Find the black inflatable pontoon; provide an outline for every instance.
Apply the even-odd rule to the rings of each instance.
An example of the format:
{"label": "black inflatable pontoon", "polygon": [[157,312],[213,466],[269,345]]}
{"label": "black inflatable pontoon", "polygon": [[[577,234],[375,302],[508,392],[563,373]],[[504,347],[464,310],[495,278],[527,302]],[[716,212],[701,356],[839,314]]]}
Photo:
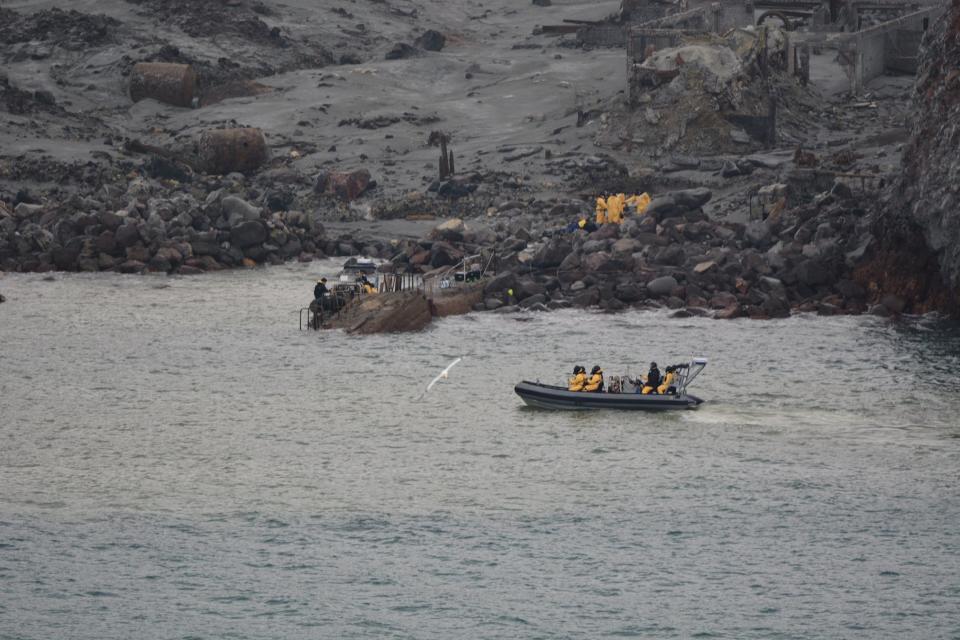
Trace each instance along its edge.
{"label": "black inflatable pontoon", "polygon": [[560,410],[614,409],[621,410],[659,410],[696,409],[704,400],[685,392],[688,385],[708,363],[705,358],[696,358],[688,365],[682,375],[678,377],[675,394],[641,394],[633,390],[618,392],[571,392],[565,387],[527,381],[515,385],[515,391],[527,405],[543,409]]}

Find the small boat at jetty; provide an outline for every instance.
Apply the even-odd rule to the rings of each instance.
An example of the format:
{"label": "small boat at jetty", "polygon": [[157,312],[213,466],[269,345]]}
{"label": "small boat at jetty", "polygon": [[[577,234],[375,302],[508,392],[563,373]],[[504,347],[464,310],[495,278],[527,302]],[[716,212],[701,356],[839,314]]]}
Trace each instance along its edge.
{"label": "small boat at jetty", "polygon": [[514,390],[527,405],[541,409],[562,410],[614,409],[621,410],[660,410],[695,409],[704,401],[687,392],[687,387],[704,368],[708,362],[705,358],[695,358],[687,365],[682,365],[676,369],[675,393],[661,394],[642,394],[636,386],[629,383],[629,378],[623,376],[611,378],[610,390],[598,392],[569,391],[567,387],[528,381],[523,381],[516,385]]}
{"label": "small boat at jetty", "polygon": [[374,274],[379,266],[379,262],[370,258],[362,258],[351,257],[343,264],[341,272],[341,280],[346,276],[357,276],[363,274]]}

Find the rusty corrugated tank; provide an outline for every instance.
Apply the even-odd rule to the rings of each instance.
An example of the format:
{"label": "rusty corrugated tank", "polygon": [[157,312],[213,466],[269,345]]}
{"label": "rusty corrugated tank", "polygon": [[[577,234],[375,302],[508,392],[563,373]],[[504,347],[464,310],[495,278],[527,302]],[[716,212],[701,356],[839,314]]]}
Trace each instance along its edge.
{"label": "rusty corrugated tank", "polygon": [[151,98],[170,105],[189,108],[197,95],[197,76],[191,65],[170,63],[141,62],[135,64],[131,72],[129,87],[131,99],[136,102],[147,98]]}
{"label": "rusty corrugated tank", "polygon": [[225,174],[233,172],[246,172],[255,170],[265,162],[268,156],[265,138],[261,130],[257,128],[234,128],[203,131],[199,139],[197,153],[200,166],[204,172],[214,174]]}

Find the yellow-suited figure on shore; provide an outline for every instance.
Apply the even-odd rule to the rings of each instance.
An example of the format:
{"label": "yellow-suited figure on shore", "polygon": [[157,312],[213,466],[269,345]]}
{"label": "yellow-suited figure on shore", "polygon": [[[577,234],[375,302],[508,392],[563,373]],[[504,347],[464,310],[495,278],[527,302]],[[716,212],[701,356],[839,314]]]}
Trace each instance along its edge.
{"label": "yellow-suited figure on shore", "polygon": [[643,214],[648,207],[651,201],[651,196],[647,192],[637,195],[633,195],[626,199],[626,205],[633,207],[637,214]]}
{"label": "yellow-suited figure on shore", "polygon": [[603,380],[603,373],[601,368],[597,365],[592,368],[590,377],[586,385],[584,386],[583,391],[588,392],[602,392],[604,383]]}
{"label": "yellow-suited figure on shore", "polygon": [[623,219],[623,215],[625,204],[625,198],[624,194],[620,193],[611,196],[607,198],[607,222],[615,224],[620,224]]}
{"label": "yellow-suited figure on shore", "polygon": [[607,210],[608,206],[605,197],[598,197],[596,200],[596,222],[598,225],[607,223]]}
{"label": "yellow-suited figure on shore", "polygon": [[583,366],[578,365],[574,367],[573,373],[573,377],[569,379],[568,390],[576,392],[582,391],[587,381],[587,375]]}

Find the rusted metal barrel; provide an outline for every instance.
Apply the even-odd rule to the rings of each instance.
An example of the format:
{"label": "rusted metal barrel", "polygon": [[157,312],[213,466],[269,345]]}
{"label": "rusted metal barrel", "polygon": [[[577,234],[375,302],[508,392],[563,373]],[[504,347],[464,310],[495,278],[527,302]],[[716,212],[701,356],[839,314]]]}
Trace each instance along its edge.
{"label": "rusted metal barrel", "polygon": [[255,170],[265,162],[268,156],[265,139],[261,130],[256,128],[238,128],[232,129],[207,130],[201,134],[198,146],[198,158],[203,171],[213,174],[225,174],[233,172],[246,172]]}
{"label": "rusted metal barrel", "polygon": [[191,107],[197,92],[197,77],[192,67],[186,64],[141,62],[134,65],[130,78],[130,96],[134,103],[149,97],[164,103],[181,107]]}

